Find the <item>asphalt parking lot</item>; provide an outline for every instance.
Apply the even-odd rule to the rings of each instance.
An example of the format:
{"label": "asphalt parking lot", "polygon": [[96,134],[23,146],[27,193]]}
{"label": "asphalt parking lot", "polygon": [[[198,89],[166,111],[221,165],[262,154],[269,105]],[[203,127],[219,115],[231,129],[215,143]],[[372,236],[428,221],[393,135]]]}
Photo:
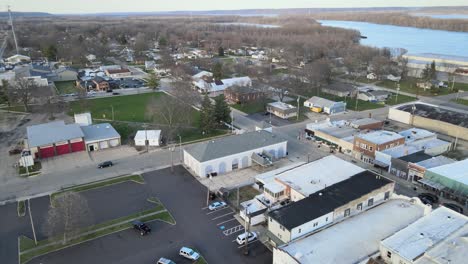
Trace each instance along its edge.
{"label": "asphalt parking lot", "polygon": [[262,113],[257,113],[248,115],[247,117],[257,122],[261,122],[264,121],[268,123],[271,121],[271,125],[278,127],[284,126],[292,124],[293,123],[287,120],[283,119],[282,119],[274,115],[266,114],[264,113],[266,112],[260,112]]}
{"label": "asphalt parking lot", "polygon": [[[243,253],[243,248],[235,242],[237,235],[241,234],[243,230],[242,224],[233,218],[235,212],[228,207],[212,211],[206,208],[206,189],[182,167],[175,167],[173,175],[169,169],[151,172],[143,175],[147,184],[142,185],[137,192],[129,191],[122,193],[126,188],[126,184],[118,184],[106,191],[108,187],[94,190],[92,195],[89,195],[90,199],[103,199],[113,193],[122,198],[110,205],[103,200],[100,207],[107,204],[112,207],[124,209],[134,204],[121,200],[135,195],[144,197],[149,196],[156,196],[172,214],[178,224],[172,225],[158,221],[148,223],[152,229],[151,235],[142,237],[133,230],[127,230],[109,235],[104,237],[33,259],[30,263],[40,263],[44,264],[57,263],[153,263],[161,257],[169,258],[178,263],[193,263],[178,256],[179,249],[183,246],[191,247],[201,253],[209,263],[272,263],[272,253],[259,241],[252,241],[249,246],[250,253],[247,257]],[[103,213],[103,215],[110,215],[116,210],[112,209],[109,213]]]}

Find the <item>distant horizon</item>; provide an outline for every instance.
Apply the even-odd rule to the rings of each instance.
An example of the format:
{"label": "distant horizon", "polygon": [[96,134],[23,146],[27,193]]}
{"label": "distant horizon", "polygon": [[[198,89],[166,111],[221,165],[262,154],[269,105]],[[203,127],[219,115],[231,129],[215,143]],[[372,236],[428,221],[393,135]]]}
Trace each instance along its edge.
{"label": "distant horizon", "polygon": [[330,0],[325,3],[319,3],[313,0],[290,0],[286,2],[282,0],[238,0],[234,2],[226,1],[219,1],[215,2],[207,0],[201,0],[197,1],[189,0],[180,0],[169,2],[162,0],[134,0],[130,2],[123,0],[113,0],[110,6],[108,1],[98,0],[83,0],[71,2],[61,5],[57,3],[57,0],[0,0],[0,5],[10,5],[12,11],[16,12],[43,13],[48,13],[56,15],[76,15],[99,14],[128,13],[155,13],[188,12],[217,12],[252,10],[274,10],[297,9],[340,9],[363,8],[420,8],[443,7],[468,7],[466,0],[429,1],[425,0],[412,0],[409,5],[407,0],[394,0],[390,6],[386,0]]}

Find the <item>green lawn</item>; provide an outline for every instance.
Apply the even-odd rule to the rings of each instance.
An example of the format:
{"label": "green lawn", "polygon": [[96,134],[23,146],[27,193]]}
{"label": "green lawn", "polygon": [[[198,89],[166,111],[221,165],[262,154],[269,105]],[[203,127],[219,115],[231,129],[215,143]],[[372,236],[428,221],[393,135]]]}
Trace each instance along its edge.
{"label": "green lawn", "polygon": [[208,134],[204,134],[199,130],[201,129],[185,129],[181,131],[180,135],[183,143],[188,142],[190,142],[204,139],[223,135],[231,132],[227,130],[218,129]]}
{"label": "green lawn", "polygon": [[274,102],[274,100],[268,99],[264,100],[262,100],[244,103],[242,104],[234,104],[230,105],[231,107],[236,109],[247,114],[252,114],[260,112],[264,112],[266,109],[266,105],[271,102]]}
{"label": "green lawn", "polygon": [[466,99],[461,99],[459,98],[458,100],[454,99],[450,100],[453,101],[455,103],[463,105],[468,106],[468,100]]}
{"label": "green lawn", "polygon": [[[333,95],[325,93],[320,93],[320,97],[334,101],[345,101],[347,104],[347,109],[351,110],[355,110],[356,104],[356,99],[354,98],[346,98]],[[383,106],[385,105],[376,103],[360,100],[358,100],[357,111],[361,111],[380,108],[385,107]]]}
{"label": "green lawn", "polygon": [[400,94],[397,97],[395,93],[386,101],[387,106],[388,105],[395,105],[410,102],[418,100],[416,97],[413,97]]}
{"label": "green lawn", "polygon": [[[468,84],[462,83],[455,83],[452,91],[450,83],[449,85],[450,89],[448,88],[441,88],[436,92],[432,91],[428,89],[424,90],[416,86],[416,83],[422,81],[414,78],[408,78],[400,81],[400,91],[425,96],[432,96],[445,95],[453,93],[459,90],[468,91]],[[383,80],[385,81],[380,81],[377,85],[396,90],[397,86],[397,83],[389,80]]]}
{"label": "green lawn", "polygon": [[21,217],[25,215],[25,200],[20,200],[22,201],[18,201],[17,206],[17,210],[18,216],[20,216]]}
{"label": "green lawn", "polygon": [[[253,199],[256,196],[260,194],[260,192],[256,189],[249,185],[250,186],[246,186],[239,188],[239,203]],[[231,203],[236,205],[237,203],[237,189],[232,189],[229,194],[228,199]]]}
{"label": "green lawn", "polygon": [[28,169],[27,171],[25,167],[19,167],[19,174],[26,174],[28,171],[31,174],[36,174],[41,170],[42,166],[40,162],[35,162],[33,166],[28,167]]}
{"label": "green lawn", "polygon": [[75,85],[75,81],[58,81],[53,83],[55,84],[55,85],[59,94],[67,94],[76,93],[78,90]]}

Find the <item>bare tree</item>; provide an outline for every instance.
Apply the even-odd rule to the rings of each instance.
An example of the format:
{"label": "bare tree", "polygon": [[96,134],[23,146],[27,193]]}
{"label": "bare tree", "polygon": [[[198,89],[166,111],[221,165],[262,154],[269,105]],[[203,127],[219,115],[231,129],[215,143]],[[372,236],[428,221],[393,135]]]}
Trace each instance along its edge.
{"label": "bare tree", "polygon": [[15,79],[15,84],[10,88],[12,89],[10,93],[16,102],[21,103],[24,107],[24,111],[29,111],[29,105],[33,99],[38,99],[44,96],[51,91],[47,89],[36,84],[35,80],[19,77]]}
{"label": "bare tree", "polygon": [[75,236],[79,234],[79,230],[91,224],[91,213],[86,199],[78,193],[74,192],[67,192],[54,198],[49,208],[46,222],[45,223],[44,228],[48,236],[51,237],[63,235],[63,243],[65,244]]}

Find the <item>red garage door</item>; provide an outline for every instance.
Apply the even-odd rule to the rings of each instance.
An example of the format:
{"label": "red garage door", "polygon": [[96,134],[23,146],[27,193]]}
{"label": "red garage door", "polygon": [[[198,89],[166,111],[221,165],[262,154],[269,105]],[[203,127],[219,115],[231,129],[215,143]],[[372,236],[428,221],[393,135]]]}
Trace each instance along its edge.
{"label": "red garage door", "polygon": [[40,156],[42,159],[46,158],[53,157],[55,154],[53,146],[50,147],[40,148]]}
{"label": "red garage door", "polygon": [[75,142],[71,143],[71,146],[72,152],[84,151],[85,149],[85,143],[82,141],[78,142]]}
{"label": "red garage door", "polygon": [[56,148],[57,155],[61,155],[66,154],[70,152],[69,145],[67,144],[63,144],[65,145],[57,145]]}

